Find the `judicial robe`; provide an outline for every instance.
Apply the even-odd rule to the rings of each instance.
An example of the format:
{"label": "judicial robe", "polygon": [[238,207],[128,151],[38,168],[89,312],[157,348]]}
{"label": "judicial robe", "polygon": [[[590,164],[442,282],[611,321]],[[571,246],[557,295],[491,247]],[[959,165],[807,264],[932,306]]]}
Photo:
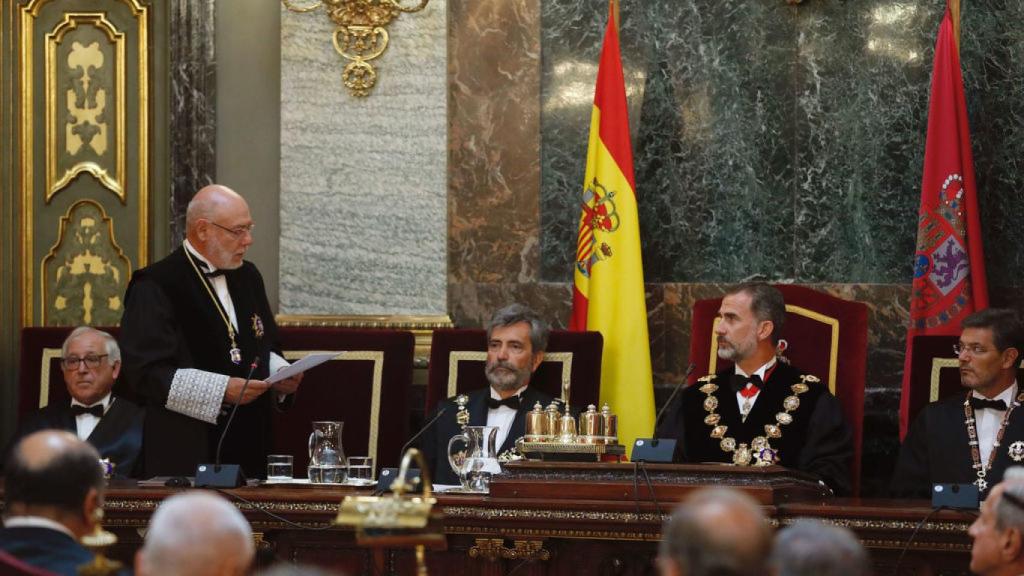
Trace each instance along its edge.
{"label": "judicial robe", "polygon": [[[135,477],[138,471],[136,467],[142,443],[144,411],[134,403],[126,399],[114,397],[109,407],[86,440],[95,447],[102,457],[107,458],[115,465],[114,475],[128,477]],[[45,429],[58,429],[77,433],[76,417],[71,411],[70,404],[55,405],[51,404],[27,416],[9,446],[7,453],[22,438],[37,431]]]}
{"label": "judicial robe", "polygon": [[44,527],[29,527],[0,528],[0,549],[27,564],[46,571],[65,576],[78,576],[78,566],[92,562],[95,555],[64,532]]}
{"label": "judicial robe", "polygon": [[[931,498],[932,484],[937,483],[969,484],[977,480],[970,449],[963,403],[966,397],[966,391],[929,404],[916,417],[903,442],[890,488],[893,497]],[[1011,414],[1000,445],[995,448],[995,459],[985,478],[989,488],[1001,481],[1007,467],[1023,464],[1012,459],[1009,452],[1013,442],[1024,442],[1024,408],[1018,406]]]}
{"label": "judicial robe", "polygon": [[[168,394],[177,369],[191,368],[245,379],[255,356],[260,359],[252,379],[267,379],[269,352],[280,353],[274,316],[268,302],[262,277],[254,264],[245,260],[238,269],[224,271],[237,319],[236,343],[241,350],[242,363],[231,362],[228,331],[213,299],[204,284],[209,281],[196,274],[182,246],[162,260],[135,272],[127,289],[121,325],[122,375],[119,380],[124,392],[146,408],[142,453],[142,476],[194,475],[197,464],[213,462],[217,443],[227,419],[228,410],[222,410],[216,425],[166,409]],[[249,404],[240,406],[224,441],[221,462],[242,465],[247,478],[265,477],[266,459],[271,440],[270,419],[275,393],[268,391]]]}
{"label": "judicial robe", "polygon": [[[837,494],[848,494],[851,488],[849,468],[853,455],[852,435],[843,417],[840,404],[823,383],[807,381],[808,391],[798,395],[800,406],[790,413],[794,421],[781,427],[782,437],[768,440],[777,453],[780,465],[812,474],[822,480]],[[780,361],[769,376],[744,423],[741,417],[735,391],[729,384],[734,371],[731,367],[712,376],[710,381],[719,387],[710,395],[717,400],[716,413],[721,415],[720,424],[728,426],[725,436],[734,438],[737,445],[745,443],[749,446],[753,438],[765,435],[765,424],[776,423],[776,414],[784,411],[783,400],[794,393],[790,386],[801,381],[802,371]],[[722,450],[721,441],[710,436],[712,429],[704,420],[709,413],[703,406],[708,395],[700,390],[705,381],[699,381],[685,389],[667,410],[665,417],[657,432],[657,437],[678,439],[675,461],[692,463],[713,462],[732,462],[733,453]]]}
{"label": "judicial robe", "polygon": [[[424,421],[429,422],[440,410],[445,409],[445,413],[423,433],[419,445],[429,466],[432,482],[439,484],[456,485],[460,483],[448,460],[448,443],[452,437],[460,434],[462,430],[456,419],[458,408],[454,397],[441,402]],[[526,414],[532,410],[536,401],[546,407],[553,399],[540,390],[528,386],[522,391],[520,405],[503,444],[497,450],[499,455],[513,448],[516,440],[525,434]],[[488,412],[487,399],[490,398],[490,386],[469,393],[466,408],[470,416],[469,426],[487,426]]]}

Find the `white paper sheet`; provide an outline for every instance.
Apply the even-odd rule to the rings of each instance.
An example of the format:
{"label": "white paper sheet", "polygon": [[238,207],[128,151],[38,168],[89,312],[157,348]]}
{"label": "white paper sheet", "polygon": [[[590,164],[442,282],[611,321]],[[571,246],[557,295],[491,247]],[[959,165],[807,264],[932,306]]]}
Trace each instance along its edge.
{"label": "white paper sheet", "polygon": [[322,352],[312,353],[292,364],[280,370],[265,380],[267,383],[272,384],[306,371],[327,361],[338,356],[341,352],[334,351],[332,352]]}

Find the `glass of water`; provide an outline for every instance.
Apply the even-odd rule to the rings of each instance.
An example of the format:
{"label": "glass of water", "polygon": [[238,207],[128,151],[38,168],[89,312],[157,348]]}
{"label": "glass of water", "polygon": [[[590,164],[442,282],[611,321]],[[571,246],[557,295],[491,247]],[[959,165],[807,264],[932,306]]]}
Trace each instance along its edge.
{"label": "glass of water", "polygon": [[267,460],[267,480],[271,482],[291,481],[293,478],[293,456],[289,455],[268,455]]}
{"label": "glass of water", "polygon": [[371,456],[356,456],[349,457],[348,476],[349,483],[361,485],[370,485],[373,483],[374,469],[374,458]]}
{"label": "glass of water", "polygon": [[345,483],[347,476],[347,467],[344,465],[330,464],[332,465],[319,465],[309,464],[308,471],[309,482],[313,484],[341,484]]}

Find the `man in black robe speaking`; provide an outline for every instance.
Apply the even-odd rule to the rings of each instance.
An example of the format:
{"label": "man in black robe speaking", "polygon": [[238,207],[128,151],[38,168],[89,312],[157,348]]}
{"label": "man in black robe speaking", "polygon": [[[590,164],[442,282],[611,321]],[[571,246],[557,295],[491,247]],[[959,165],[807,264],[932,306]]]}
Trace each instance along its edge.
{"label": "man in black robe speaking", "polygon": [[[211,462],[231,404],[241,404],[223,444],[222,462],[240,464],[248,477],[263,477],[270,443],[270,410],[298,388],[301,375],[269,385],[264,379],[288,364],[280,355],[276,326],[259,270],[243,258],[252,241],[253,223],[247,203],[241,196],[225,186],[211,185],[198,191],[186,209],[186,239],[181,247],[162,260],[135,272],[126,292],[121,335],[124,356],[123,381],[130,393],[145,405],[147,412],[143,441],[142,476],[191,475],[200,462]],[[254,362],[255,368],[243,396],[242,388]]]}
{"label": "man in black robe speaking", "polygon": [[852,435],[843,418],[839,402],[819,379],[778,360],[776,350],[785,318],[785,304],[781,292],[766,284],[755,283],[738,286],[722,299],[715,330],[719,357],[733,362],[733,367],[702,378],[685,390],[668,410],[657,437],[678,439],[676,459],[687,462],[726,462],[742,466],[777,464],[809,473],[817,477],[838,494],[850,493],[849,465],[853,454]]}

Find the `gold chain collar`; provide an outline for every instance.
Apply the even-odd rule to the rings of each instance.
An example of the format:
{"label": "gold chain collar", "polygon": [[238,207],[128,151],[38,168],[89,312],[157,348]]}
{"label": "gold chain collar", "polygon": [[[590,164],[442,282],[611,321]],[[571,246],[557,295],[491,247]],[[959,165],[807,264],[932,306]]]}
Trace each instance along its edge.
{"label": "gold chain collar", "polygon": [[819,383],[819,379],[812,375],[801,375],[801,381],[790,386],[792,394],[783,400],[784,412],[778,412],[775,416],[776,423],[764,425],[765,435],[753,438],[749,446],[745,443],[737,443],[734,437],[725,436],[728,426],[720,424],[721,416],[715,412],[718,406],[718,398],[712,395],[720,387],[711,381],[717,376],[709,375],[699,379],[700,391],[706,394],[703,405],[708,414],[703,421],[711,428],[710,438],[720,440],[720,448],[727,453],[732,453],[732,463],[741,466],[749,466],[752,462],[758,466],[767,466],[777,463],[780,459],[778,451],[770,446],[770,439],[780,439],[782,435],[782,427],[793,422],[792,412],[800,406],[799,396],[809,390],[808,383]]}

